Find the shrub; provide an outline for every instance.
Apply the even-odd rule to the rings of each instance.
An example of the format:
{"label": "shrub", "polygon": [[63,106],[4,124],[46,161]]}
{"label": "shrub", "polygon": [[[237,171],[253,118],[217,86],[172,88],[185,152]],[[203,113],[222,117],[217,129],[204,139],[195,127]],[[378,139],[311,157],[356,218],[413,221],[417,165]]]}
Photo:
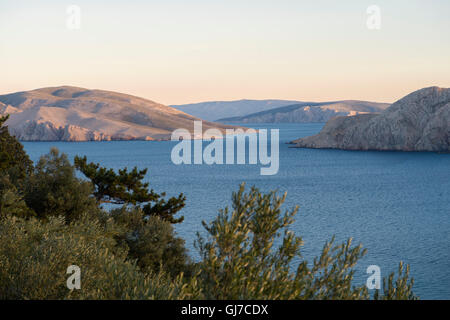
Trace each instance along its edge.
{"label": "shrub", "polygon": [[[105,226],[97,220],[84,215],[78,221],[66,224],[62,217],[49,217],[48,222],[33,218],[26,220],[15,217],[6,217],[0,221],[0,299],[171,299],[192,297],[192,293],[186,289],[183,278],[179,277],[173,281],[164,272],[147,274],[142,273],[134,261],[126,260],[126,252],[117,252],[113,238],[107,235],[115,232],[114,224],[110,220]],[[66,285],[67,276],[66,271],[69,265],[78,265],[81,269],[81,290],[69,290]]]}
{"label": "shrub", "polygon": [[186,251],[183,239],[176,237],[173,227],[170,223],[156,216],[145,217],[142,209],[138,207],[128,208],[125,207],[111,211],[111,216],[115,218],[116,223],[124,227],[125,232],[119,237],[122,243],[125,243],[129,250],[129,258],[137,260],[138,266],[147,271],[152,272],[164,271],[175,277],[182,272],[190,274],[191,267],[191,263]]}
{"label": "shrub", "polygon": [[[351,246],[351,238],[345,244],[335,245],[334,238],[325,245],[320,256],[314,260],[311,266],[304,260],[292,271],[293,258],[301,259],[300,249],[303,243],[301,238],[295,236],[288,228],[298,208],[282,213],[281,208],[286,196],[278,197],[274,191],[263,195],[254,186],[249,193],[244,193],[244,185],[240,186],[239,192],[233,193],[232,212],[227,208],[220,211],[218,217],[210,224],[203,223],[208,233],[208,238],[198,237],[197,243],[202,259],[199,265],[201,271],[198,276],[202,285],[204,297],[209,299],[370,299],[367,287],[356,287],[352,285],[355,265],[365,253],[361,246]],[[411,291],[413,282],[408,279],[409,274],[404,275],[400,274],[399,279],[394,283],[392,274],[388,279],[389,287],[384,287],[384,297],[377,293],[376,298],[414,299]],[[274,247],[277,240],[281,245]]]}
{"label": "shrub", "polygon": [[34,212],[26,206],[26,204],[23,198],[19,193],[16,187],[12,183],[9,178],[9,175],[0,175],[0,218],[1,218],[7,215],[11,215],[20,217],[24,217],[33,216]]}
{"label": "shrub", "polygon": [[47,218],[50,216],[64,216],[68,221],[72,221],[76,219],[84,213],[88,212],[93,214],[99,210],[95,200],[92,196],[92,187],[91,183],[78,179],[75,175],[75,170],[68,160],[66,154],[60,154],[56,148],[52,148],[49,154],[42,156],[31,174],[27,176],[25,183],[24,198],[27,206],[33,210],[39,218]]}

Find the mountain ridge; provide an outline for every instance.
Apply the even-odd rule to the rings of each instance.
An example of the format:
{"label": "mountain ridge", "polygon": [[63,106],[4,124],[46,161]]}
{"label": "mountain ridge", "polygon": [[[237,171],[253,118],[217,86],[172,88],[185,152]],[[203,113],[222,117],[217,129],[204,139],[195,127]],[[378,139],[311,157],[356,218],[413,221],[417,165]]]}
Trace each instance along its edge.
{"label": "mountain ridge", "polygon": [[339,116],[345,116],[364,113],[377,113],[382,111],[389,106],[389,104],[357,100],[343,100],[341,101],[319,102],[303,102],[276,108],[238,117],[225,118],[217,120],[219,122],[252,123],[293,123],[316,122],[325,122],[334,117]]}
{"label": "mountain ridge", "polygon": [[[96,89],[92,90],[78,87],[66,86],[49,87],[0,95],[0,111],[2,115],[11,114],[6,124],[11,134],[23,141],[79,141],[122,140],[168,140],[173,130],[183,128],[193,132],[193,122],[202,120],[175,109],[147,99],[127,94]],[[215,128],[222,130],[235,127],[203,121],[203,129]]]}
{"label": "mountain ridge", "polygon": [[300,103],[300,101],[292,100],[270,99],[261,100],[247,99],[239,99],[241,100],[223,101],[209,101],[196,103],[177,105],[171,105],[172,107],[189,114],[211,121],[216,121],[219,119],[228,117],[241,116],[259,111],[271,109],[295,103]]}

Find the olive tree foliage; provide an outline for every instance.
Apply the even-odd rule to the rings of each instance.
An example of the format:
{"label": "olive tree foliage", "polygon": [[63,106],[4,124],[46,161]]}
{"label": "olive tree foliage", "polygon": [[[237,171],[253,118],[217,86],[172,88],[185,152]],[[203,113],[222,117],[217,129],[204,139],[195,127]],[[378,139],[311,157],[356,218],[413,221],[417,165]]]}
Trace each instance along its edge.
{"label": "olive tree foliage", "polygon": [[[351,238],[344,244],[335,244],[334,238],[324,245],[321,255],[311,263],[302,259],[300,251],[303,244],[302,239],[294,235],[289,229],[298,208],[283,212],[281,208],[287,194],[280,197],[274,191],[263,195],[254,186],[247,194],[243,184],[238,192],[232,194],[232,210],[226,208],[220,211],[218,217],[209,224],[203,223],[208,235],[206,239],[198,234],[196,245],[201,255],[199,278],[202,285],[204,298],[209,299],[370,299],[366,286],[353,286],[354,268],[358,261],[366,252],[361,245],[352,246]],[[375,299],[413,299],[412,284],[408,272],[395,281],[393,274],[385,282],[383,294],[377,293]],[[300,260],[296,268],[291,267],[296,260]],[[277,247],[274,243],[281,243]]]}
{"label": "olive tree foliage", "polygon": [[133,208],[122,207],[122,208],[111,210],[110,215],[114,220],[116,224],[122,227],[124,231],[116,237],[118,242],[128,248],[128,255],[130,259],[135,259],[139,267],[146,272],[157,272],[164,271],[172,276],[176,276],[182,273],[188,273],[193,267],[184,244],[184,240],[176,236],[174,229],[171,223],[156,216],[145,217],[145,214],[140,207],[131,207]]}
{"label": "olive tree foliage", "polygon": [[27,206],[21,194],[17,188],[10,180],[9,175],[0,175],[0,218],[7,215],[11,215],[21,217],[27,217],[35,215],[34,211]]}
{"label": "olive tree foliage", "polygon": [[[143,273],[134,260],[128,260],[126,251],[117,248],[113,235],[120,233],[112,218],[103,223],[89,215],[83,215],[76,221],[67,224],[63,217],[51,217],[45,222],[36,218],[24,219],[10,216],[0,219],[0,299],[192,299],[197,298],[195,283],[190,282],[189,288],[182,275],[172,278],[164,272],[152,273]],[[69,290],[66,285],[68,276],[66,272],[69,265],[78,265],[81,270],[81,288]]]}
{"label": "olive tree foliage", "polygon": [[60,154],[57,148],[52,148],[49,154],[43,155],[30,174],[25,178],[24,195],[24,199],[28,207],[34,211],[39,218],[46,218],[50,216],[64,216],[68,221],[72,221],[76,219],[84,213],[94,213],[99,210],[94,198],[92,196],[93,189],[91,183],[82,180],[76,177],[75,173],[75,169],[70,163],[65,153]]}
{"label": "olive tree foliage", "polygon": [[405,265],[400,261],[398,269],[398,276],[395,280],[395,274],[391,273],[388,277],[383,279],[383,291],[381,294],[378,290],[375,292],[374,299],[377,300],[414,300],[419,298],[413,294],[413,288],[414,280],[410,278],[410,265],[403,266]]}

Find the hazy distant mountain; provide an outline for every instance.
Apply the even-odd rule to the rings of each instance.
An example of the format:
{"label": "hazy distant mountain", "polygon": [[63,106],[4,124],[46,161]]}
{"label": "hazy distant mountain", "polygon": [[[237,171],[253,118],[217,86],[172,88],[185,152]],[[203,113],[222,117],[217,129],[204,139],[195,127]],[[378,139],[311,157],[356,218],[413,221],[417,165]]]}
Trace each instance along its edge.
{"label": "hazy distant mountain", "polygon": [[253,113],[267,110],[300,102],[299,101],[285,100],[245,100],[229,101],[217,101],[178,105],[171,105],[175,108],[189,114],[206,120],[213,121],[223,118],[242,116]]}
{"label": "hazy distant mountain", "polygon": [[[95,90],[66,86],[45,88],[29,91],[0,95],[0,114],[10,114],[10,118],[6,123],[11,134],[24,141],[79,141],[102,140],[140,140],[169,139],[172,131],[178,128],[193,130],[193,121],[199,119],[173,108],[145,99],[121,93],[99,90]],[[221,129],[228,127],[217,123],[203,122],[203,129],[214,127]]]}
{"label": "hazy distant mountain", "polygon": [[347,101],[325,102],[320,103],[308,102],[303,102],[294,104],[265,111],[237,117],[222,118],[216,121],[223,122],[250,123],[294,123],[317,122],[325,122],[336,116],[346,116],[367,113],[378,113],[387,108],[390,104],[362,101],[349,100]]}
{"label": "hazy distant mountain", "polygon": [[339,117],[331,120],[327,123],[319,134],[293,141],[297,147],[314,148],[326,148],[356,150],[386,150],[409,151],[435,151],[450,152],[450,88],[429,87],[419,90],[410,94],[396,102],[380,114],[370,114],[347,117]]}

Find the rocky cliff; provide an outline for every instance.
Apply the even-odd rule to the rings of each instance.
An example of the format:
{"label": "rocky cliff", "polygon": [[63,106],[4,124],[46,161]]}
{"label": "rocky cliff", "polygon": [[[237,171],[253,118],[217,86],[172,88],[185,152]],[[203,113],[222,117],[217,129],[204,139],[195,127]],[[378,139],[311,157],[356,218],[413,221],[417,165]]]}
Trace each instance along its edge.
{"label": "rocky cliff", "polygon": [[347,117],[338,117],[331,120],[327,123],[319,134],[293,141],[296,147],[309,148],[327,148],[353,150],[385,150],[408,151],[431,151],[450,152],[450,88],[429,87],[419,90],[408,95],[395,103],[380,114],[366,114]]}

